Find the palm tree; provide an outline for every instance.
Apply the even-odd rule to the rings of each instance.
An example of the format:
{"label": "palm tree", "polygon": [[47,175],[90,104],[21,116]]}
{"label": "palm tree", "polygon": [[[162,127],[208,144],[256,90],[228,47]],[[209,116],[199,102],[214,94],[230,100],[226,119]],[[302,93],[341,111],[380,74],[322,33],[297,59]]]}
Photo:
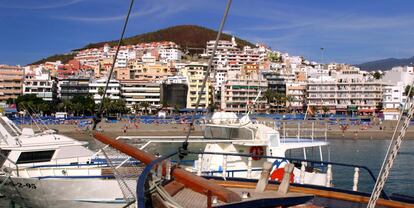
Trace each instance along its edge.
{"label": "palm tree", "polygon": [[104,93],[104,88],[103,87],[99,87],[98,90],[98,94],[102,97]]}
{"label": "palm tree", "polygon": [[291,95],[287,95],[285,98],[285,99],[287,103],[287,108],[289,112],[290,114],[291,112],[291,103],[296,101],[296,98],[295,97]]}
{"label": "palm tree", "polygon": [[265,91],[263,95],[263,96],[267,101],[268,104],[272,103],[270,102],[273,101],[274,97],[274,91],[269,89]]}
{"label": "palm tree", "polygon": [[144,112],[147,113],[147,110],[149,106],[150,108],[150,104],[148,102],[144,101],[145,102],[141,102],[140,105],[143,109],[144,107]]}
{"label": "palm tree", "polygon": [[84,106],[80,103],[76,103],[72,105],[73,109],[74,112],[76,116],[77,114],[78,116],[83,112],[84,108]]}
{"label": "palm tree", "polygon": [[134,109],[136,115],[137,113],[140,109],[140,103],[136,103],[132,105],[133,110]]}
{"label": "palm tree", "polygon": [[311,114],[316,114],[316,110],[317,110],[316,106],[311,106],[309,107],[311,112],[313,113]]}
{"label": "palm tree", "polygon": [[326,113],[327,115],[327,113],[329,110],[330,109],[326,106],[323,106],[322,109],[325,115]]}
{"label": "palm tree", "polygon": [[179,114],[180,107],[179,109],[178,105],[175,105],[174,108],[174,112],[177,114]]}
{"label": "palm tree", "polygon": [[169,106],[166,100],[163,100],[161,106],[161,108],[168,108]]}
{"label": "palm tree", "polygon": [[105,98],[105,99],[100,102],[102,102],[103,110],[103,114],[104,114],[108,115],[112,109],[111,100],[109,98]]}
{"label": "palm tree", "polygon": [[284,99],[284,95],[282,93],[276,92],[274,95],[274,100],[276,101],[277,111],[278,112],[280,112],[280,105],[283,101]]}
{"label": "palm tree", "polygon": [[70,111],[68,112],[72,111],[73,107],[72,108],[73,104],[71,101],[67,100],[63,100],[63,105],[65,113],[66,112]]}
{"label": "palm tree", "polygon": [[65,106],[63,102],[59,102],[61,103],[58,103],[56,107],[57,107],[57,111],[61,111],[60,112],[65,110]]}

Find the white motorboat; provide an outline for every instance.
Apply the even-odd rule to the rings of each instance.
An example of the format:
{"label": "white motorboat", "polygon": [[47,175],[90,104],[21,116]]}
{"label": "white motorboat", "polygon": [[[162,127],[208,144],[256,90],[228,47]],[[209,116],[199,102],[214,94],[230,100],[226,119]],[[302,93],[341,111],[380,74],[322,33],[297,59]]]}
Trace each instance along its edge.
{"label": "white motorboat", "polygon": [[[63,135],[57,134],[52,130],[48,130],[41,133],[34,133],[33,129],[27,128],[20,129],[10,120],[6,117],[0,117],[0,136],[1,140],[0,147],[1,150],[0,161],[1,170],[0,175],[0,192],[12,201],[28,207],[119,207],[126,204],[125,194],[121,188],[112,168],[105,158],[90,150],[85,146],[89,143],[76,140]],[[135,183],[137,173],[131,179]],[[130,191],[135,194],[135,189]]]}
{"label": "white motorboat", "polygon": [[[218,153],[223,153],[252,154],[257,156],[246,157],[238,156],[224,156],[221,154],[200,154],[192,167],[187,168],[187,170],[203,175],[222,175],[223,169],[234,177],[254,179],[259,178],[261,171],[263,162],[268,161],[273,164],[273,168],[271,178],[274,180],[282,180],[284,165],[295,161],[286,160],[286,153],[290,151],[302,152],[302,158],[295,158],[307,160],[307,150],[317,148],[319,153],[319,160],[323,160],[323,152],[322,148],[326,147],[330,144],[323,140],[319,140],[308,138],[280,138],[280,134],[278,130],[270,127],[263,123],[255,123],[250,120],[248,114],[239,119],[236,114],[227,112],[216,112],[208,120],[207,124],[202,125],[204,132],[204,136],[191,136],[188,142],[194,144],[205,145],[203,152]],[[320,163],[319,168],[309,167],[298,162],[293,172],[292,178],[292,182],[325,186],[327,183],[327,177],[326,172],[327,166]],[[174,143],[182,143],[186,136],[121,136],[116,139],[125,139],[134,140],[127,143],[135,143],[139,142],[143,150],[151,144]],[[238,170],[248,170],[252,170],[248,172]],[[273,157],[281,157],[277,160]],[[305,177],[300,177],[302,173]]]}
{"label": "white motorboat", "polygon": [[[203,151],[206,152],[248,154],[257,155],[252,157],[231,156],[223,157],[223,155],[207,154],[203,154],[195,164],[194,168],[199,172],[222,174],[224,165],[227,171],[233,172],[232,177],[250,178],[259,179],[263,162],[267,161],[273,164],[271,179],[280,181],[283,176],[283,169],[286,163],[295,162],[288,160],[286,154],[288,151],[303,152],[302,157],[297,159],[307,160],[307,150],[315,148],[319,149],[319,160],[323,161],[322,148],[329,145],[327,141],[315,140],[308,138],[289,138],[281,139],[279,131],[262,123],[252,123],[247,115],[238,120],[234,113],[216,112],[212,117],[209,124],[205,124],[204,137],[207,140],[224,140],[216,143],[208,143]],[[326,173],[322,173],[319,169],[303,167],[306,171],[302,182],[306,184],[321,185],[326,185]],[[292,177],[292,182],[300,183],[301,168],[302,164],[296,162]],[[237,171],[246,169],[252,170],[248,172],[239,172]],[[280,157],[280,159],[270,158],[265,157]]]}

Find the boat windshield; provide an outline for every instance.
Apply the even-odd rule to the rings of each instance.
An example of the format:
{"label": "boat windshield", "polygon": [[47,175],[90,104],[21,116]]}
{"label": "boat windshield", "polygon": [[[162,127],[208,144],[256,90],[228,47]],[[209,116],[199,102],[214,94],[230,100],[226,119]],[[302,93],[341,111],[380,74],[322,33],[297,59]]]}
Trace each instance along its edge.
{"label": "boat windshield", "polygon": [[205,128],[204,135],[205,139],[216,139],[237,140],[252,140],[254,135],[254,130],[246,128],[233,127],[223,126],[206,126]]}

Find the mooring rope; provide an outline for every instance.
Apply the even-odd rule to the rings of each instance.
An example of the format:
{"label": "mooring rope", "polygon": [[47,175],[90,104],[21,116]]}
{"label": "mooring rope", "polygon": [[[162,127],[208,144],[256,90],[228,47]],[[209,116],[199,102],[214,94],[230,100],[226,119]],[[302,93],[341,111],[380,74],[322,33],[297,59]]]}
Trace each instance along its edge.
{"label": "mooring rope", "polygon": [[[406,131],[413,116],[414,112],[414,106],[411,101],[411,92],[414,84],[411,84],[408,92],[406,101],[403,106],[399,115],[399,118],[396,126],[389,146],[377,179],[367,206],[369,208],[374,208],[379,197],[384,187],[385,183],[388,178],[390,171],[395,160],[402,143],[403,138],[404,139]],[[397,137],[395,137],[399,128],[403,115],[403,113],[407,106],[407,103],[409,108],[407,115],[403,124]]]}

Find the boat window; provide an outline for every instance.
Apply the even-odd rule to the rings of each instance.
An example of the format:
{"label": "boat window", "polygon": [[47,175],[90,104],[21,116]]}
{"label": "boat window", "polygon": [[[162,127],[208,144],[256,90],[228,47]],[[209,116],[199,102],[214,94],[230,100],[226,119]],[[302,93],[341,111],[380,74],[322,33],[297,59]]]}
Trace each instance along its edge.
{"label": "boat window", "polygon": [[10,153],[10,150],[0,150],[1,155],[0,156],[0,167],[2,167],[4,163],[6,160],[6,159]]}
{"label": "boat window", "polygon": [[232,140],[236,139],[241,140],[251,140],[252,138],[252,132],[247,129],[243,128],[233,128],[214,126],[206,126],[204,137],[207,139],[228,139]]}
{"label": "boat window", "polygon": [[38,162],[49,162],[52,158],[54,154],[55,150],[48,150],[50,151],[45,151],[27,152],[22,152],[19,157],[17,161],[17,164],[31,163]]}
{"label": "boat window", "polygon": [[279,139],[277,134],[268,134],[270,145],[270,146],[274,147],[278,147],[279,145]]}

